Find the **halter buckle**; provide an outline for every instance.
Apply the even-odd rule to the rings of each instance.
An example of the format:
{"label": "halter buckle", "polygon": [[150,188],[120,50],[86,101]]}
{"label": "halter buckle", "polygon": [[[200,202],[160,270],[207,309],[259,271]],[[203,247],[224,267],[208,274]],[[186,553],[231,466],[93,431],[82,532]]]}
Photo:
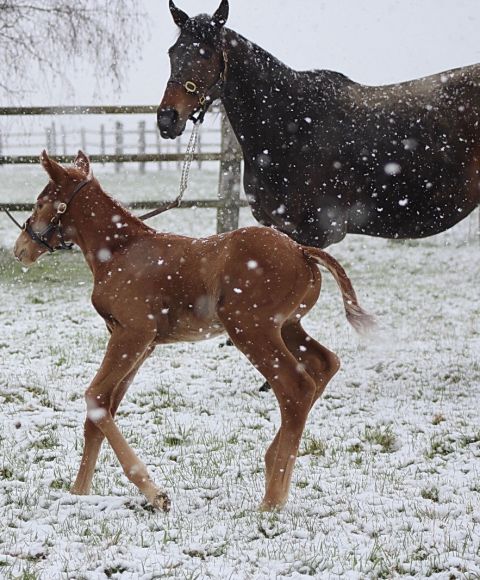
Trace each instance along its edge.
{"label": "halter buckle", "polygon": [[186,81],[183,86],[187,93],[191,94],[195,94],[198,92],[198,88],[196,84],[192,81]]}
{"label": "halter buckle", "polygon": [[57,210],[57,214],[64,214],[67,208],[67,204],[63,202],[62,202],[58,205]]}

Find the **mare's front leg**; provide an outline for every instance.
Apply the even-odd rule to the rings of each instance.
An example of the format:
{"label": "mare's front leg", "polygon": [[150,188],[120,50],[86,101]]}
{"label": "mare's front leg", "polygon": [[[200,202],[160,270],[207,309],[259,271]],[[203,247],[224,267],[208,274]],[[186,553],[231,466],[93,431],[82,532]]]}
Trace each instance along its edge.
{"label": "mare's front leg", "polygon": [[[89,495],[95,468],[102,443],[105,438],[104,434],[90,418],[87,413],[84,425],[84,446],[79,470],[75,482],[70,491],[74,494],[81,495]],[[148,356],[153,352],[154,347],[150,346],[134,367],[118,385],[114,390],[111,405],[111,415],[114,418],[119,406],[129,387],[132,383],[139,369]]]}
{"label": "mare's front leg", "polygon": [[[168,510],[170,505],[167,495],[156,486],[151,479],[145,466],[130,447],[114,421],[115,407],[115,392],[117,388],[125,387],[131,374],[136,372],[151,348],[155,334],[147,330],[127,329],[116,327],[112,333],[103,362],[97,374],[85,394],[87,406],[87,417],[93,424],[107,439],[120,462],[127,477],[147,498],[152,505],[157,508]],[[86,447],[90,444],[86,442]]]}

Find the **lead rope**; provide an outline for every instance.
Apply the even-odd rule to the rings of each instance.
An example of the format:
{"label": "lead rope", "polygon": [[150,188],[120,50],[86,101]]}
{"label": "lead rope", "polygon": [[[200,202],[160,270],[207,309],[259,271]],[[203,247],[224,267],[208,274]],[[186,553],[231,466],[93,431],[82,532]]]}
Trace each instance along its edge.
{"label": "lead rope", "polygon": [[181,177],[179,194],[177,198],[178,200],[178,205],[180,205],[182,198],[184,193],[188,187],[188,182],[190,169],[194,156],[198,140],[199,124],[194,124],[188,145],[187,146]]}
{"label": "lead rope", "polygon": [[181,203],[184,193],[188,187],[188,183],[191,164],[193,160],[198,140],[198,135],[200,124],[194,124],[190,138],[187,146],[180,180],[179,193],[175,200],[161,204],[159,207],[152,211],[140,216],[140,220],[144,221],[172,208],[179,207]]}

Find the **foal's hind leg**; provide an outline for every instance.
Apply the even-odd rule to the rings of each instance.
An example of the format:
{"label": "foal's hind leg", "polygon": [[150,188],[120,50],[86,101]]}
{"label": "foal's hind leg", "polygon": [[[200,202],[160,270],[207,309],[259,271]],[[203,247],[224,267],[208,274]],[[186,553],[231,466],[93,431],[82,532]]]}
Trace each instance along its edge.
{"label": "foal's hind leg", "polygon": [[308,335],[299,322],[300,321],[287,321],[281,329],[282,337],[288,349],[306,370],[315,382],[316,388],[315,402],[322,394],[327,385],[340,368],[340,362],[337,355],[319,343],[309,335]]}
{"label": "foal's hind leg", "polygon": [[279,328],[272,328],[268,334],[264,331],[260,333],[258,329],[271,327],[271,321],[262,321],[255,329],[243,328],[239,335],[228,321],[224,324],[233,342],[248,358],[270,383],[279,403],[281,416],[281,426],[272,444],[265,455],[266,469],[266,489],[261,509],[268,510],[281,508],[287,500],[292,474],[306,420],[316,392],[316,386],[314,381],[286,347],[281,337]]}
{"label": "foal's hind leg", "polygon": [[[309,336],[301,326],[299,322],[289,323],[287,322],[282,329],[282,337],[288,349],[295,357],[300,365],[303,365],[305,369],[315,382],[316,389],[311,404],[311,408],[322,394],[327,385],[340,368],[340,362],[337,356],[332,352]],[[266,476],[267,484],[272,474],[273,460],[277,453],[277,448],[280,438],[280,432],[279,430],[266,454]]]}

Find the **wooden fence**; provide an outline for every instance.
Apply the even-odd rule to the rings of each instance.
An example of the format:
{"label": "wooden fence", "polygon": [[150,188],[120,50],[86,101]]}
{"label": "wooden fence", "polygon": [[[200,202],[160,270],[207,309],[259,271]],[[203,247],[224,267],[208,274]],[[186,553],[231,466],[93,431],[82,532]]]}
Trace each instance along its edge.
{"label": "wooden fence", "polygon": [[[219,162],[218,200],[195,200],[181,203],[181,208],[195,207],[204,208],[213,208],[217,210],[217,232],[223,232],[238,228],[239,208],[248,204],[240,198],[241,155],[241,151],[225,115],[217,109],[208,114],[221,114],[221,125],[218,144],[209,144],[209,148],[216,146],[219,150],[206,152],[202,151],[202,139],[192,159],[200,166],[205,162]],[[117,121],[115,125],[113,153],[107,153],[105,125],[100,122],[99,139],[96,147],[100,153],[89,155],[93,163],[114,163],[117,172],[123,163],[135,162],[139,164],[139,171],[144,172],[146,163],[155,162],[160,170],[164,162],[175,162],[179,169],[186,156],[181,151],[181,141],[177,140],[175,152],[162,152],[162,143],[155,129],[155,152],[151,153],[147,152],[146,137],[148,133],[146,122],[142,120],[137,125],[136,153],[126,153],[125,136],[134,132],[125,130],[122,121]],[[48,116],[50,124],[44,134],[45,145],[59,162],[71,163],[74,157],[67,154],[67,146],[65,131],[60,131],[60,141],[55,121],[51,121],[65,115],[151,115],[154,119],[157,106],[92,106],[90,107],[8,107],[0,108],[0,116]],[[38,163],[38,155],[4,155],[5,139],[0,135],[0,166],[10,164],[27,164]],[[0,211],[7,209],[11,211],[31,211],[32,204],[20,204],[0,203]],[[158,206],[161,200],[148,201],[129,204],[132,209],[141,208],[150,209]],[[86,138],[86,130],[80,129],[80,140],[82,149],[89,151]]]}

